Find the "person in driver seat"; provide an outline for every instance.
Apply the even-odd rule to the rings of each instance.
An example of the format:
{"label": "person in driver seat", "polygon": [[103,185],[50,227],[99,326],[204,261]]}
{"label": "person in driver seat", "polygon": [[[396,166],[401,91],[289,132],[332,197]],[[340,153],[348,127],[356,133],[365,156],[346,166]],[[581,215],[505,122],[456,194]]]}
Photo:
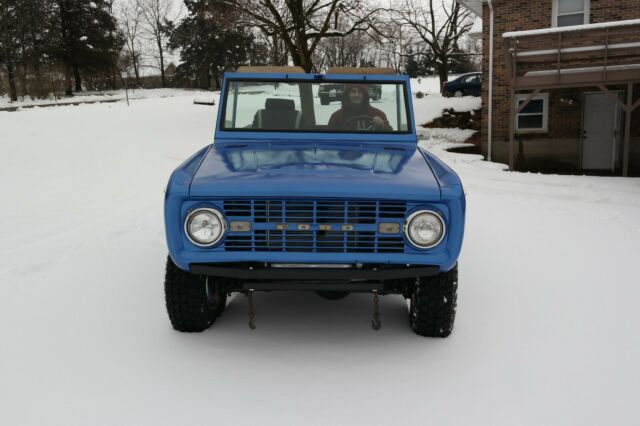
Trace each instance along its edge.
{"label": "person in driver seat", "polygon": [[329,129],[359,131],[391,131],[392,129],[384,112],[376,108],[372,107],[369,103],[368,85],[350,83],[345,85],[342,100],[342,104],[341,108],[332,114],[328,123]]}

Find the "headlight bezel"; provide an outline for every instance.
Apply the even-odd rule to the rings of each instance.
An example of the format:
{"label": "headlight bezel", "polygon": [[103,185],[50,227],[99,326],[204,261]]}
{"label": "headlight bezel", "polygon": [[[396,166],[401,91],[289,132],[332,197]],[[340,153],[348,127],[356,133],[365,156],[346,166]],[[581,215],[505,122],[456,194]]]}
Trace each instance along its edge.
{"label": "headlight bezel", "polygon": [[[211,247],[217,245],[225,236],[227,232],[227,223],[221,211],[212,207],[201,207],[194,209],[188,213],[184,221],[184,233],[191,244],[200,247]],[[202,213],[204,212],[209,213],[216,217],[220,221],[221,229],[219,236],[213,241],[209,243],[203,243],[199,242],[193,237],[189,231],[189,225],[192,219],[198,214]]]}
{"label": "headlight bezel", "polygon": [[[404,233],[405,237],[412,247],[422,250],[430,249],[435,247],[439,245],[444,239],[447,232],[446,224],[441,214],[435,210],[427,209],[420,209],[410,214],[406,219],[404,225]],[[442,231],[438,239],[434,242],[428,245],[422,245],[415,241],[411,238],[410,229],[411,224],[414,219],[423,214],[429,214],[433,216],[441,223]]]}

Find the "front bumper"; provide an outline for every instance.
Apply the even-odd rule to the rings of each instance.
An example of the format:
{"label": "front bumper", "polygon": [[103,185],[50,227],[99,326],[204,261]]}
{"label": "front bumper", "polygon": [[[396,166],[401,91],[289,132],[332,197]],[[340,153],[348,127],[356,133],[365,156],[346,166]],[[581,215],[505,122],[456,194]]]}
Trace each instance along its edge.
{"label": "front bumper", "polygon": [[243,264],[190,264],[191,273],[215,277],[213,283],[219,292],[234,292],[250,290],[277,291],[336,291],[363,292],[378,291],[384,294],[390,293],[405,294],[408,288],[412,286],[416,278],[437,275],[440,271],[438,266],[408,265],[388,265],[384,264],[374,265],[343,265],[348,267],[333,267],[327,268],[326,265],[314,267],[299,267],[302,265],[293,265],[289,267],[276,267],[266,264],[247,263]]}
{"label": "front bumper", "polygon": [[365,268],[338,268],[294,267],[289,268],[256,266],[245,265],[241,266],[209,264],[191,264],[190,268],[191,272],[196,274],[244,280],[286,280],[331,281],[348,281],[357,280],[380,281],[394,280],[424,276],[436,276],[440,271],[439,266],[395,266],[385,265],[373,267],[369,265]]}

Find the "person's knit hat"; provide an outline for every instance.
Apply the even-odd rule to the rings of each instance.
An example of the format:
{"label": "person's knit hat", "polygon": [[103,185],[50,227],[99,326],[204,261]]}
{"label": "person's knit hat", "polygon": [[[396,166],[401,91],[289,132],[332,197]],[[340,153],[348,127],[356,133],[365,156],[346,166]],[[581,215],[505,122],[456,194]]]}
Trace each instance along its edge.
{"label": "person's knit hat", "polygon": [[364,99],[364,103],[368,105],[369,103],[369,93],[368,89],[369,85],[361,83],[347,83],[344,88],[343,97],[343,103],[348,103],[348,96],[350,91],[354,88],[358,88],[362,91]]}

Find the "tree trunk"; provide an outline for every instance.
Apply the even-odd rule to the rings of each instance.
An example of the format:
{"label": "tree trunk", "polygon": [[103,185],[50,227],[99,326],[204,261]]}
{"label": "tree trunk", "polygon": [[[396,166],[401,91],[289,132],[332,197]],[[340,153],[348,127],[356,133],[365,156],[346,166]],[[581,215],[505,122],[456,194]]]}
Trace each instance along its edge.
{"label": "tree trunk", "polygon": [[111,82],[111,86],[112,90],[117,90],[117,69],[115,63],[113,66],[112,64]]}
{"label": "tree trunk", "polygon": [[29,86],[28,81],[28,69],[27,64],[23,61],[21,68],[21,72],[18,73],[18,80],[20,84],[20,89],[21,87],[20,94],[22,96],[31,95],[32,93]]}
{"label": "tree trunk", "polygon": [[65,95],[68,96],[73,96],[73,89],[72,80],[71,73],[72,75],[71,67],[67,64],[65,64]]}
{"label": "tree trunk", "polygon": [[275,66],[280,65],[279,41],[275,35],[273,35],[272,38],[273,42],[273,46],[272,55],[273,55],[272,60]]}
{"label": "tree trunk", "polygon": [[82,82],[80,73],[79,68],[77,65],[73,65],[73,71],[75,83],[75,91],[77,92],[81,92],[82,90]]}
{"label": "tree trunk", "polygon": [[287,53],[286,49],[282,44],[281,40],[275,35],[273,35],[273,44],[274,48],[273,51],[273,61],[274,65],[279,66],[287,66]]}
{"label": "tree trunk", "polygon": [[137,59],[135,59],[135,55],[133,61],[134,72],[135,76],[136,86],[139,87],[141,86],[140,81],[139,65]]}
{"label": "tree trunk", "polygon": [[446,63],[447,62],[445,59],[444,61],[438,64],[438,74],[440,82],[440,87],[442,87],[443,83],[447,81],[448,81],[448,67]]}
{"label": "tree trunk", "polygon": [[198,87],[201,89],[210,89],[210,69],[208,65],[203,64],[201,67],[199,75]]}
{"label": "tree trunk", "polygon": [[40,64],[35,60],[33,65],[34,71],[35,81],[34,85],[35,89],[35,94],[37,98],[42,99],[46,98],[47,94],[47,91],[44,78],[43,78]]}
{"label": "tree trunk", "polygon": [[298,53],[301,58],[301,65],[306,73],[311,73],[313,69],[312,53],[307,49],[306,40],[299,43]]}
{"label": "tree trunk", "polygon": [[220,77],[218,68],[215,65],[213,68],[214,85],[213,89],[219,89],[220,87]]}
{"label": "tree trunk", "polygon": [[292,53],[292,57],[294,65],[302,67],[305,72],[307,73],[311,73],[312,71],[313,66],[310,58],[305,58],[304,54],[301,52],[295,52],[298,54],[293,55]]}
{"label": "tree trunk", "polygon": [[15,79],[15,71],[12,63],[8,61],[7,60],[6,67],[8,76],[9,84],[9,91],[10,99],[12,102],[16,102],[18,100],[17,95],[17,89]]}
{"label": "tree trunk", "polygon": [[161,82],[161,87],[164,88],[166,87],[165,75],[164,58],[163,51],[162,42],[160,38],[158,38],[157,41],[159,52],[160,62]]}

